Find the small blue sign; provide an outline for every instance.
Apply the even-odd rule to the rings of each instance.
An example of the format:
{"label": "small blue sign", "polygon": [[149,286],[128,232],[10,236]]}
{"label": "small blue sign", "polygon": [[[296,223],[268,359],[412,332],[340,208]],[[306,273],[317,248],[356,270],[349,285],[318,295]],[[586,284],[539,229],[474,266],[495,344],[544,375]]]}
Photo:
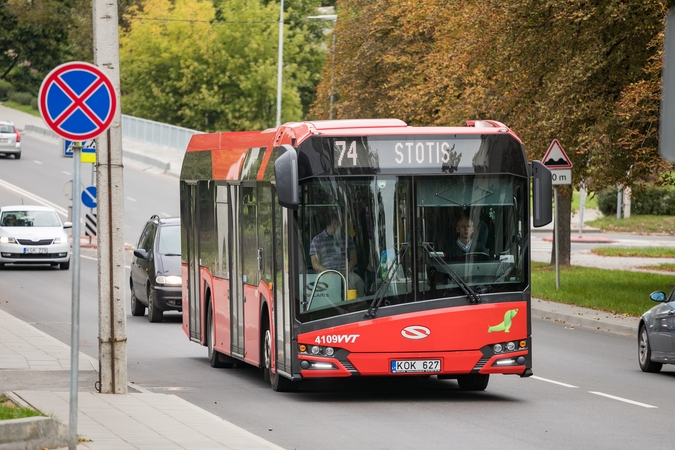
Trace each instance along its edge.
{"label": "small blue sign", "polygon": [[[73,157],[73,152],[72,147],[73,141],[65,139],[63,141],[63,157]],[[82,151],[86,153],[87,151],[95,153],[96,151],[96,141],[93,139],[82,142],[82,146],[83,144]]]}
{"label": "small blue sign", "polygon": [[97,205],[96,200],[97,190],[95,186],[86,187],[82,193],[81,198],[84,205],[89,208],[96,208]]}

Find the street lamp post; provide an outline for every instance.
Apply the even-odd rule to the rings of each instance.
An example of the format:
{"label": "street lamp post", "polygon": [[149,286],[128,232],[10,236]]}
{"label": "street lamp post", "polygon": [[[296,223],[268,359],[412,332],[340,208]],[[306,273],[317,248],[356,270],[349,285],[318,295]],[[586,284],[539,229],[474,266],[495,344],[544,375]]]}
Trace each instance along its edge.
{"label": "street lamp post", "polygon": [[284,23],[284,0],[281,0],[280,5],[279,31],[278,52],[278,65],[277,88],[277,104],[276,127],[279,128],[281,124],[282,91],[282,76],[283,54],[283,39]]}
{"label": "street lamp post", "polygon": [[311,16],[307,18],[312,19],[329,20],[333,21],[333,27],[332,50],[332,72],[331,77],[330,98],[330,102],[329,119],[333,120],[334,91],[335,75],[335,60],[336,40],[336,36],[335,29],[337,21],[338,16],[335,14]]}

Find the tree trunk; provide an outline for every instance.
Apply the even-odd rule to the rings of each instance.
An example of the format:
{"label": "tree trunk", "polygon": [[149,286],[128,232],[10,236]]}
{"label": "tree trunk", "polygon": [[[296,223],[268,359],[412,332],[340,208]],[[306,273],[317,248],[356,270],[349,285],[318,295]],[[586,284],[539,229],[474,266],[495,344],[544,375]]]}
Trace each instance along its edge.
{"label": "tree trunk", "polygon": [[[558,249],[560,256],[558,262],[560,266],[569,266],[571,258],[571,228],[571,214],[572,192],[571,186],[565,185],[557,186],[558,193],[554,213],[557,217],[558,231]],[[553,243],[551,255],[551,265],[555,265],[556,261],[555,229],[554,228],[553,239]]]}

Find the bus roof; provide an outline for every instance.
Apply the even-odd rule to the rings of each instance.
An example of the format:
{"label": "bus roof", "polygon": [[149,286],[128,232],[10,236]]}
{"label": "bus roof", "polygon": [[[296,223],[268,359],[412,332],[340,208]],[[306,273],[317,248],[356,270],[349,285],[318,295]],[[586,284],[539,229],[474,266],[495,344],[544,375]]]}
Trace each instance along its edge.
{"label": "bus roof", "polygon": [[[238,179],[247,151],[252,148],[268,148],[285,144],[296,146],[313,136],[334,137],[365,136],[437,135],[498,134],[507,133],[520,140],[507,126],[499,122],[490,120],[468,120],[466,126],[452,127],[411,127],[400,119],[387,118],[377,119],[323,120],[286,123],[277,128],[260,131],[242,132],[221,132],[193,135],[185,152],[210,152],[212,179]],[[270,152],[265,153],[259,175],[263,173],[269,160]],[[193,159],[189,156],[186,160]]]}

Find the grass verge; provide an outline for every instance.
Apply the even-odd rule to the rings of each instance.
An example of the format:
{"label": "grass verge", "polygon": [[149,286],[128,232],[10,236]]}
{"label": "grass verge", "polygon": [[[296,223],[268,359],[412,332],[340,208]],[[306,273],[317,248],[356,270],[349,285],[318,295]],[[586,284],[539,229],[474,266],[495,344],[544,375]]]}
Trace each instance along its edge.
{"label": "grass verge", "polygon": [[671,258],[675,257],[675,248],[643,247],[622,248],[620,247],[598,247],[590,250],[593,253],[601,256],[616,257],[638,257],[661,258]]}
{"label": "grass verge", "polygon": [[578,266],[560,267],[560,289],[556,290],[555,275],[555,267],[544,263],[532,263],[532,296],[536,298],[563,303],[637,317],[656,304],[649,299],[649,293],[659,290],[669,293],[673,285],[673,276],[643,272],[599,269]]}
{"label": "grass verge", "polygon": [[37,117],[41,117],[40,112],[34,109],[29,105],[22,105],[13,101],[8,100],[1,103],[8,108],[15,109],[32,115]]}
{"label": "grass verge", "polygon": [[642,266],[641,269],[657,270],[669,272],[675,272],[675,264],[667,263],[661,263],[663,264],[654,265]]}
{"label": "grass verge", "polygon": [[0,420],[7,420],[30,417],[41,416],[43,415],[40,412],[30,408],[20,407],[16,405],[4,395],[0,395]]}

